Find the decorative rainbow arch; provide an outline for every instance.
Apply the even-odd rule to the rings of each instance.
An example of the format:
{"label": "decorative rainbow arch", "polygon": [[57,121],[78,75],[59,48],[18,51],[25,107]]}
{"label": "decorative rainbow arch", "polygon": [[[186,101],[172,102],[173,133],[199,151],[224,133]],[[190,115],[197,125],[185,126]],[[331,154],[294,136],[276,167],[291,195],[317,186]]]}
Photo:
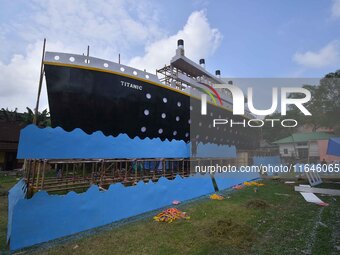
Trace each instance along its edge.
{"label": "decorative rainbow arch", "polygon": [[[223,104],[220,96],[216,90],[211,86],[203,83],[199,83],[210,89],[215,95],[219,101],[220,105],[222,106]],[[217,104],[216,100],[212,93],[208,90],[201,88],[196,88],[200,91],[204,93],[208,94],[214,103],[216,106]]]}

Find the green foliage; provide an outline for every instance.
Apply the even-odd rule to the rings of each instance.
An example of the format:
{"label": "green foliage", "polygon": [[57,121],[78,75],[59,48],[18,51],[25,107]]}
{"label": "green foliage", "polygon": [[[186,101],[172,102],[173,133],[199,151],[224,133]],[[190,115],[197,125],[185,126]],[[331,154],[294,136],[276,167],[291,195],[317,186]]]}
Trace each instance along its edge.
{"label": "green foliage", "polygon": [[[321,127],[333,129],[335,134],[340,135],[340,70],[336,71],[337,72],[327,74],[324,78],[321,79],[319,85],[304,85],[303,87],[311,92],[312,99],[307,103],[303,105],[311,112],[312,116],[305,116],[295,107],[288,108],[287,112],[287,116],[282,116],[278,113],[275,113],[266,117],[266,119],[281,119],[279,120],[290,118],[297,120],[300,126],[305,125],[311,126],[313,131],[315,131]],[[290,135],[296,131],[296,129],[292,128],[275,127],[275,128],[268,127],[263,129],[263,137],[267,142],[272,142]],[[301,98],[302,94],[297,94],[291,93],[290,98]]]}
{"label": "green foliage", "polygon": [[[9,110],[7,107],[6,109],[2,108],[0,111],[0,120],[8,122],[21,122],[27,125],[33,123],[34,116],[34,112],[28,107],[26,107],[27,111],[28,112],[22,113],[18,113],[16,107],[15,110]],[[51,126],[50,116],[48,111],[46,109],[41,112],[38,112],[37,123],[38,126],[41,127]]]}

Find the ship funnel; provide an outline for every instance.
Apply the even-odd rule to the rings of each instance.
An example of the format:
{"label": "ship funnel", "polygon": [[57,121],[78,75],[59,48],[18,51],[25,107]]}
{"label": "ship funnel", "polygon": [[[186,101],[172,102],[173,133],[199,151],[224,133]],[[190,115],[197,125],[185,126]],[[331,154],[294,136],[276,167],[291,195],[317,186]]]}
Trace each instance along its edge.
{"label": "ship funnel", "polygon": [[221,71],[220,70],[216,70],[215,73],[215,74],[219,79],[221,76]]}
{"label": "ship funnel", "polygon": [[184,48],[184,40],[183,39],[179,39],[177,42],[178,47]]}
{"label": "ship funnel", "polygon": [[230,85],[233,85],[233,81],[229,80],[231,81],[228,81],[229,86]]}
{"label": "ship funnel", "polygon": [[183,39],[179,39],[177,42],[177,46],[178,46],[176,51],[176,55],[184,56],[184,41]]}
{"label": "ship funnel", "polygon": [[205,59],[201,59],[200,58],[199,63],[201,66],[201,67],[205,68]]}

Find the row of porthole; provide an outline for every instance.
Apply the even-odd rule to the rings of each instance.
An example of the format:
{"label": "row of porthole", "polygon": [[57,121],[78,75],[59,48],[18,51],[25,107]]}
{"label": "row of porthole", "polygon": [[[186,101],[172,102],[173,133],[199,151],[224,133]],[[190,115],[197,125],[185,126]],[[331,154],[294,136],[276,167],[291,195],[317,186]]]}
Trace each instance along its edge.
{"label": "row of porthole", "polygon": [[[151,97],[152,97],[150,93],[147,93],[146,96],[147,99],[151,99]],[[163,100],[164,103],[167,103],[167,98],[164,97]],[[178,107],[181,107],[181,102],[178,101],[177,104]],[[193,106],[190,106],[190,110],[192,111],[193,110]],[[212,113],[211,111],[210,116],[213,116],[213,112]],[[219,118],[221,118],[221,115],[219,115]]]}
{"label": "row of porthole", "polygon": [[[146,96],[147,99],[151,99],[151,97],[152,97],[150,93],[147,93]],[[168,101],[166,97],[163,97],[162,101],[163,99],[163,103],[167,103]],[[182,107],[180,106],[182,105],[180,101],[178,101],[177,104],[178,107]],[[192,109],[192,106],[190,106],[190,109]]]}
{"label": "row of porthole", "polygon": [[[74,62],[75,60],[75,58],[71,56],[69,59],[70,62]],[[57,62],[60,58],[57,54],[54,58]],[[103,65],[106,69],[107,67],[108,69],[109,65],[108,63],[104,63]],[[85,59],[84,62],[88,64],[90,63],[90,60],[89,59]],[[120,67],[120,71],[123,72],[125,71],[125,68],[124,67]],[[135,71],[134,69],[133,73],[136,77],[138,74],[136,70]],[[146,79],[149,79],[150,77],[147,73],[145,76]]]}
{"label": "row of porthole", "polygon": [[[141,129],[141,132],[145,133],[146,132],[146,128],[144,125]],[[158,131],[159,134],[162,134],[163,133],[163,129],[160,128]],[[177,131],[175,131],[177,130],[173,131],[173,135],[176,136],[177,135]],[[185,137],[188,137],[189,135],[188,131],[186,134],[185,132]]]}
{"label": "row of porthole", "polygon": [[[148,109],[145,109],[144,111],[144,115],[148,116],[150,113]],[[162,113],[161,116],[161,118],[165,119],[166,117],[166,113]],[[176,120],[177,122],[181,119],[180,118],[179,116],[176,116]],[[189,124],[191,123],[190,119],[189,122],[188,120]]]}

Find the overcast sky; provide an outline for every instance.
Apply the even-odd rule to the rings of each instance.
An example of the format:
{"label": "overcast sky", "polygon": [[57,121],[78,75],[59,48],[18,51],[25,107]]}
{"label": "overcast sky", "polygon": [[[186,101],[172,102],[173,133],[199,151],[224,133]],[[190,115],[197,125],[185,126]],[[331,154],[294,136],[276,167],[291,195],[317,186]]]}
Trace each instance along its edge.
{"label": "overcast sky", "polygon": [[[195,61],[205,57],[207,69],[212,72],[216,69],[221,69],[223,77],[319,77],[340,68],[340,0],[289,0],[285,1],[275,0],[251,0],[227,1],[217,0],[167,1],[147,0],[143,1],[121,0],[36,0],[32,1],[16,0],[0,0],[0,107],[17,108],[22,112],[26,106],[34,107],[39,77],[40,62],[43,38],[47,37],[47,50],[82,54],[90,44],[90,56],[116,61],[120,52],[123,63],[142,69],[152,71],[167,64],[175,52],[177,39],[181,38],[185,40],[186,55]],[[44,85],[41,104],[42,109],[48,107],[46,89]],[[264,92],[269,90],[262,87]]]}

